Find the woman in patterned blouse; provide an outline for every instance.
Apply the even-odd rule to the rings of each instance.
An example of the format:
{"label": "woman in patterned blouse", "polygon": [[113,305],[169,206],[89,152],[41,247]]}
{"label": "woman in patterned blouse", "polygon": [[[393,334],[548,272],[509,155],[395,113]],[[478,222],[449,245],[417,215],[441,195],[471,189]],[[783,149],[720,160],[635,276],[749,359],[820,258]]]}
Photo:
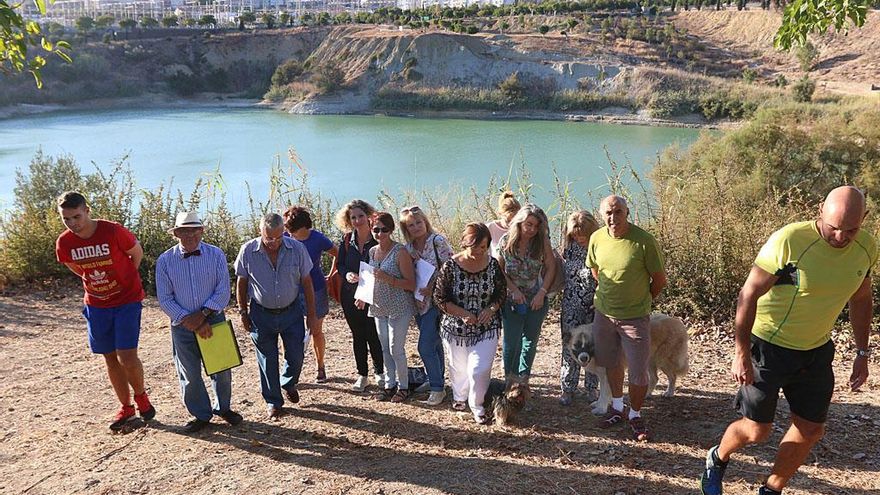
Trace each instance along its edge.
{"label": "woman in patterned blouse", "polygon": [[506,377],[520,376],[527,384],[535,357],[539,334],[548,309],[547,294],[555,275],[556,265],[550,241],[547,217],[541,208],[532,204],[525,204],[513,218],[508,233],[501,238],[498,259],[507,279],[508,299],[502,310],[504,332],[502,350]]}
{"label": "woman in patterned blouse", "polygon": [[[373,267],[375,280],[373,292],[373,301],[369,308],[369,315],[375,318],[384,355],[384,365],[385,377],[384,390],[375,396],[377,400],[390,400],[396,404],[409,398],[408,370],[405,349],[405,344],[409,323],[416,313],[415,301],[413,294],[416,284],[412,259],[401,244],[391,239],[395,224],[392,214],[385,212],[376,212],[371,219],[371,232],[378,242],[369,252],[369,264]],[[358,299],[356,303],[360,308],[366,304]]]}
{"label": "woman in patterned blouse", "polygon": [[[562,338],[562,352],[560,376],[562,393],[560,400],[561,405],[570,405],[579,382],[581,367],[579,363],[567,350],[566,345],[570,339],[570,330],[583,324],[592,323],[594,314],[593,298],[595,293],[596,283],[592,276],[591,270],[586,265],[587,248],[591,234],[600,227],[597,221],[586,209],[571,214],[567,221],[563,238],[563,266],[565,273],[565,286],[563,292],[560,323]],[[590,403],[598,399],[598,378],[592,373],[584,369],[584,385],[587,395],[586,400]]]}
{"label": "woman in patterned blouse", "polygon": [[465,227],[460,244],[463,250],[444,263],[437,278],[433,295],[435,304],[443,314],[441,319],[440,332],[446,354],[449,361],[449,373],[453,394],[453,410],[464,411],[468,404],[476,421],[483,425],[486,421],[483,400],[490,382],[492,365],[502,327],[499,312],[506,296],[506,280],[497,261],[489,255],[490,232],[483,223],[471,223]]}
{"label": "woman in patterned blouse", "polygon": [[406,248],[414,261],[421,260],[433,266],[435,270],[432,280],[427,287],[420,289],[418,296],[424,297],[420,302],[417,297],[416,304],[418,312],[415,318],[419,329],[418,350],[426,371],[430,393],[424,404],[434,406],[439,405],[445,399],[445,372],[444,353],[438,330],[438,312],[431,299],[437,274],[443,263],[453,255],[452,249],[445,237],[433,231],[430,221],[419,206],[412,206],[401,210],[399,219],[401,231],[407,241]]}

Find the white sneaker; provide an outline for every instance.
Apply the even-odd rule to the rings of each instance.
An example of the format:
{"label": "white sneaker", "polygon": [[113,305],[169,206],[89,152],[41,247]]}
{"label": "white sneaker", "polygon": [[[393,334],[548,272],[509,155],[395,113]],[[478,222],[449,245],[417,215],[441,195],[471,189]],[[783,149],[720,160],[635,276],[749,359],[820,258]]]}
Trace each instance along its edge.
{"label": "white sneaker", "polygon": [[442,403],[446,396],[445,389],[440,391],[431,391],[427,400],[421,402],[430,406],[436,406]]}
{"label": "white sneaker", "polygon": [[385,382],[384,375],[382,374],[375,374],[374,376],[375,382],[376,380],[377,387],[381,389],[384,388]]}
{"label": "white sneaker", "polygon": [[416,394],[417,393],[422,393],[427,392],[429,391],[431,386],[429,382],[424,382],[415,389]]}
{"label": "white sneaker", "polygon": [[363,392],[366,388],[369,382],[368,377],[361,375],[352,386],[352,390],[358,392]]}

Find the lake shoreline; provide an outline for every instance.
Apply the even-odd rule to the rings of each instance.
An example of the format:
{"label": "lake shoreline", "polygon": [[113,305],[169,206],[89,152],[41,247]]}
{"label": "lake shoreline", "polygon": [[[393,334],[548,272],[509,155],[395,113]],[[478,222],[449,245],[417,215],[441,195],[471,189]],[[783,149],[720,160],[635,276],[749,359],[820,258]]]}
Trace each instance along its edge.
{"label": "lake shoreline", "polygon": [[734,121],[706,122],[696,114],[667,119],[650,118],[646,112],[632,112],[625,108],[612,107],[593,112],[509,111],[475,110],[439,110],[435,111],[421,110],[341,110],[337,108],[330,112],[316,111],[302,112],[292,111],[289,104],[268,102],[264,100],[228,97],[217,94],[205,94],[192,98],[171,97],[163,94],[148,94],[135,97],[99,99],[73,104],[17,104],[0,108],[0,120],[4,120],[48,114],[87,110],[146,109],[238,108],[258,108],[296,114],[323,115],[360,115],[431,119],[451,119],[501,121],[526,121],[530,120],[545,121],[585,122],[609,124],[717,130],[735,127],[738,123]]}

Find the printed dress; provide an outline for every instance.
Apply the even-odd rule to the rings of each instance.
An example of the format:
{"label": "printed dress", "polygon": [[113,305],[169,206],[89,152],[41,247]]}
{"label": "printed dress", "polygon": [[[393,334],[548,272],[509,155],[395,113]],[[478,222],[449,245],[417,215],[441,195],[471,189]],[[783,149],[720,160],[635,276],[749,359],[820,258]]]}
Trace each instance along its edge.
{"label": "printed dress", "polygon": [[[590,268],[585,265],[587,254],[587,248],[573,242],[563,251],[563,265],[565,272],[565,286],[562,297],[560,323],[561,327],[563,344],[560,375],[561,381],[561,388],[563,392],[572,393],[577,389],[580,376],[581,367],[579,362],[565,350],[565,344],[569,339],[568,333],[571,329],[584,324],[592,323],[595,311],[593,301],[596,288],[596,283],[592,275]],[[598,399],[598,388],[597,377],[593,374],[584,370],[584,386],[586,390],[588,403]]]}

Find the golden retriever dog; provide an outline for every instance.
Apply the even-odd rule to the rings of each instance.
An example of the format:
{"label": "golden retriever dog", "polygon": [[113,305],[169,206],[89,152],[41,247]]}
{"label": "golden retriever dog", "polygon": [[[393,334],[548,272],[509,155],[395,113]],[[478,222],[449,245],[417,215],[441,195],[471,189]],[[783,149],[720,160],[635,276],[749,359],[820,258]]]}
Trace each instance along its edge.
{"label": "golden retriever dog", "polygon": [[[671,398],[675,392],[677,378],[688,372],[688,330],[680,319],[660,313],[653,313],[650,318],[651,335],[648,396],[651,395],[658,382],[658,368],[666,375],[668,383],[666,391],[661,395]],[[592,324],[586,324],[571,329],[563,352],[567,352],[585,368],[598,376],[600,383],[598,400],[592,404],[592,412],[597,415],[605,414],[611,402],[611,394],[604,368],[596,366],[594,359],[595,351]],[[621,352],[621,357],[626,367],[625,356]]]}

